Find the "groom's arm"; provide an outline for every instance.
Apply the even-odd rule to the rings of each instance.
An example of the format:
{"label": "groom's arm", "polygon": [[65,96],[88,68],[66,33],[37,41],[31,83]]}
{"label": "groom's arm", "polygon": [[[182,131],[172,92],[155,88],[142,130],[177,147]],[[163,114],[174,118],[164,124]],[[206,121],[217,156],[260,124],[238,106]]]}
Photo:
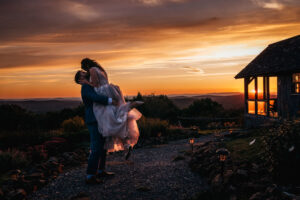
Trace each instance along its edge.
{"label": "groom's arm", "polygon": [[109,98],[106,96],[102,95],[98,95],[91,86],[83,84],[82,86],[81,93],[82,97],[85,98],[86,98],[94,102],[95,102],[105,105],[111,104],[111,98]]}

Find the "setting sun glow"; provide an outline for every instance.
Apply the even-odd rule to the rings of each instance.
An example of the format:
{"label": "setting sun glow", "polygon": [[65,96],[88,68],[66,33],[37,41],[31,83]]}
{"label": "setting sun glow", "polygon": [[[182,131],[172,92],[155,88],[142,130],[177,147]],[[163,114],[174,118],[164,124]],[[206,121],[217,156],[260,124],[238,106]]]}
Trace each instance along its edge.
{"label": "setting sun glow", "polygon": [[[226,92],[243,92],[243,80],[235,80],[234,76],[261,52],[268,45],[274,42],[297,35],[300,29],[300,2],[296,0],[285,1],[277,0],[276,4],[266,0],[258,1],[251,0],[245,1],[232,0],[226,1],[194,1],[186,0],[174,1],[168,0],[146,1],[125,0],[107,1],[67,1],[24,1],[20,2],[10,1],[1,1],[0,6],[1,16],[0,59],[0,98],[35,98],[58,97],[80,97],[80,86],[74,83],[74,73],[80,69],[80,60],[86,57],[94,59],[106,69],[110,82],[119,85],[125,95],[136,95],[138,91],[144,94],[192,94]],[[248,92],[255,94],[253,89]],[[258,95],[263,94],[258,89]]]}

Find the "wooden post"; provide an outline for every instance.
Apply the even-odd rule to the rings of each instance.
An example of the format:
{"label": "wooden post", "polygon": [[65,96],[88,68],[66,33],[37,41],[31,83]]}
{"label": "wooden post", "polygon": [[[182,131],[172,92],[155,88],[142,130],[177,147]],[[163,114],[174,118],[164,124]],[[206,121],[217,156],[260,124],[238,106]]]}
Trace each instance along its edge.
{"label": "wooden post", "polygon": [[270,114],[270,92],[269,81],[269,77],[265,77],[266,81],[266,93],[267,97],[266,95],[267,103],[267,115],[269,118]]}
{"label": "wooden post", "polygon": [[250,78],[249,80],[249,78],[245,78],[244,81],[244,100],[245,110],[245,114],[249,113],[248,112],[248,86]]}
{"label": "wooden post", "polygon": [[257,103],[258,97],[258,88],[257,77],[255,77],[255,115],[259,114],[258,113],[258,101]]}

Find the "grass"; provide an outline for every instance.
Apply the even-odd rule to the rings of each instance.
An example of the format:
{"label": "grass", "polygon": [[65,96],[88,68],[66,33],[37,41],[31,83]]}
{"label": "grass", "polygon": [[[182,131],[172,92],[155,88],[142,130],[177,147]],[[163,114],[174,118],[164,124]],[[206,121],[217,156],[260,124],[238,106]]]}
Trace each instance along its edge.
{"label": "grass", "polygon": [[[226,148],[230,151],[230,155],[232,159],[232,160],[244,162],[245,161],[249,161],[251,162],[257,160],[261,154],[261,151],[263,147],[262,140],[262,136],[258,130],[254,130],[252,131],[246,135],[240,138],[235,138],[225,142],[225,144]],[[250,142],[254,140],[255,138],[255,143],[251,144],[250,146]]]}

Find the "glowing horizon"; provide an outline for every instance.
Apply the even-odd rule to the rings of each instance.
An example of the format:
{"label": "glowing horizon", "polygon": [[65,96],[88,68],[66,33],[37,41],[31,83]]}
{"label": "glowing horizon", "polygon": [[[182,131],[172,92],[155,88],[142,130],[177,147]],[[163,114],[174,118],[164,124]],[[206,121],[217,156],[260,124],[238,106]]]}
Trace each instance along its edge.
{"label": "glowing horizon", "polygon": [[1,18],[0,23],[1,30],[0,35],[0,98],[39,98],[62,97],[80,97],[80,86],[74,83],[73,76],[79,68],[81,59],[85,57],[89,57],[96,60],[107,70],[110,82],[119,85],[125,95],[136,95],[138,91],[144,94],[194,94],[236,92],[243,92],[243,79],[235,80],[234,76],[262,51],[267,45],[299,34],[300,26],[300,2],[295,0],[233,0],[212,2],[208,0],[199,1],[183,0],[130,0],[98,1],[88,0],[83,2],[78,0],[48,1],[21,2],[5,1],[0,3]]}

